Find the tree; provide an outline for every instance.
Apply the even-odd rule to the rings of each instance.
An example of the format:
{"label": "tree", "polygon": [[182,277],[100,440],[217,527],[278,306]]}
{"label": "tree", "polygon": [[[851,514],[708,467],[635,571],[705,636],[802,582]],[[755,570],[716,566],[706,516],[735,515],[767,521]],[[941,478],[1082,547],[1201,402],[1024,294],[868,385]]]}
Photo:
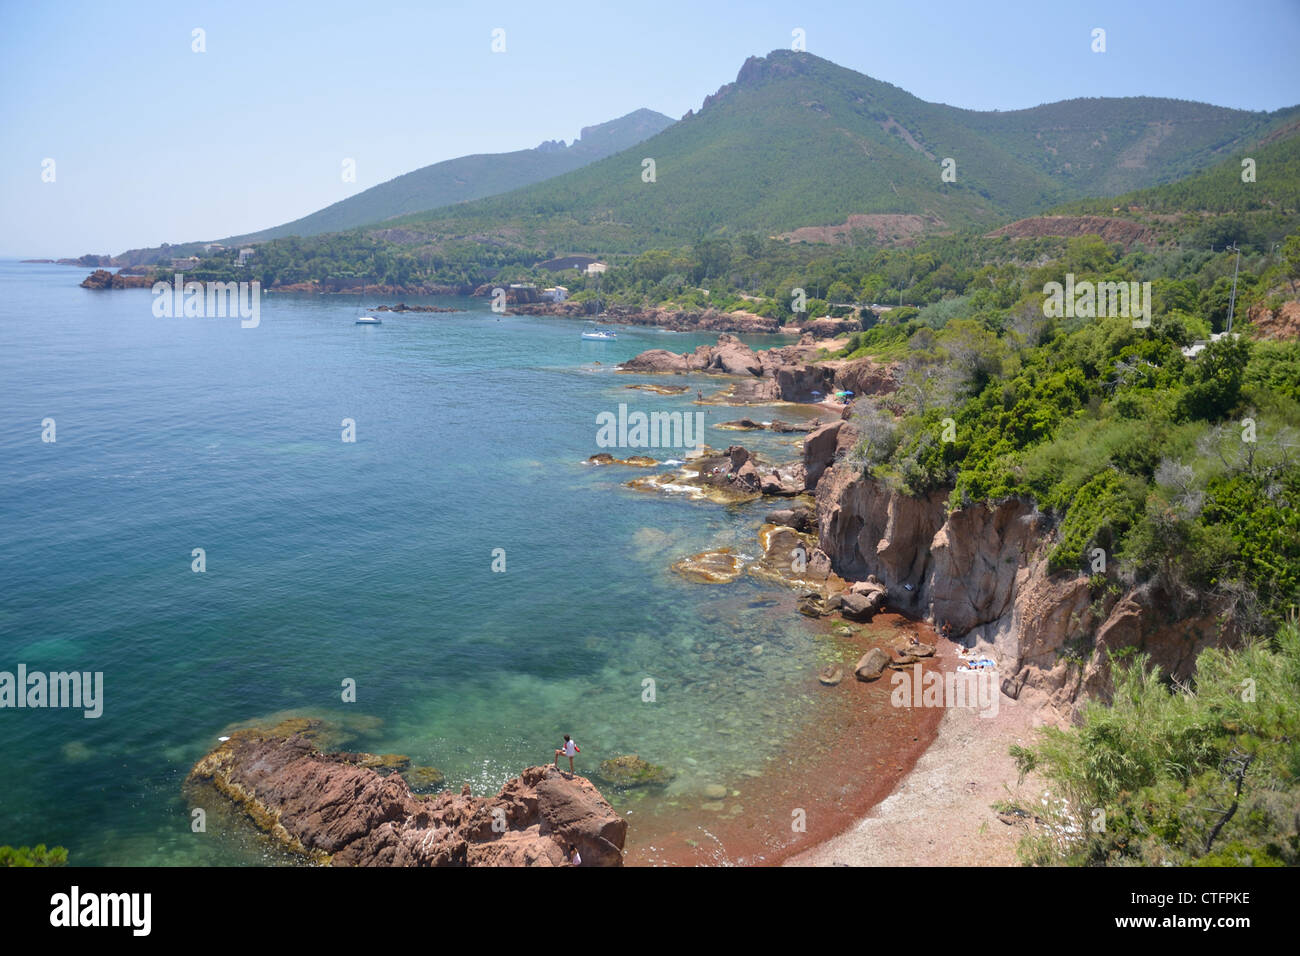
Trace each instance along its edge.
{"label": "tree", "polygon": [[1181,415],[1186,418],[1216,421],[1230,412],[1239,401],[1244,373],[1250,354],[1250,341],[1243,337],[1227,336],[1209,344],[1187,367],[1184,377],[1187,387],[1180,399],[1179,408]]}
{"label": "tree", "polygon": [[889,460],[898,444],[897,426],[892,415],[872,399],[865,398],[860,400],[852,418],[853,423],[858,429],[861,437],[846,459],[851,466],[860,468],[869,476],[874,468]]}
{"label": "tree", "polygon": [[1293,294],[1296,292],[1296,283],[1300,276],[1300,232],[1287,237],[1281,248],[1286,278],[1290,284]]}
{"label": "tree", "polygon": [[68,851],[62,847],[47,848],[44,844],[39,844],[34,847],[24,847],[0,846],[0,867],[46,867],[61,866],[67,863]]}

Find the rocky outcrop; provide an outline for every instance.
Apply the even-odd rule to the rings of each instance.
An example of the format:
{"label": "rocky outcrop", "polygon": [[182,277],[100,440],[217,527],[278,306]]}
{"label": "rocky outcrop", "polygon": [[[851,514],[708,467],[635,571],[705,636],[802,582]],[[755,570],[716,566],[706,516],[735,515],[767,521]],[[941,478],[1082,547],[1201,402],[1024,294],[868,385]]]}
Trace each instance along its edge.
{"label": "rocky outcrop", "polygon": [[1265,303],[1258,303],[1250,307],[1248,315],[1254,337],[1269,340],[1294,340],[1300,337],[1300,300],[1293,298],[1284,302],[1276,309],[1270,307]]}
{"label": "rocky outcrop", "polygon": [[873,575],[867,581],[853,583],[848,591],[840,595],[840,610],[843,617],[850,620],[869,622],[877,612],[883,609],[888,591]]}
{"label": "rocky outcrop", "polygon": [[802,332],[811,336],[816,339],[824,339],[841,337],[862,330],[861,318],[841,318],[823,317],[805,323],[801,328]]}
{"label": "rocky outcrop", "polygon": [[672,570],[692,581],[709,584],[729,583],[739,578],[744,572],[744,561],[732,548],[723,548],[680,558],[671,565]]}
{"label": "rocky outcrop", "polygon": [[686,462],[677,471],[665,472],[628,482],[628,486],[637,490],[686,495],[691,498],[730,504],[754,500],[764,495],[795,497],[804,491],[806,482],[803,465],[797,462],[774,465],[756,458],[742,446],[734,445],[721,454],[708,448],[705,454]]}
{"label": "rocky outcrop", "polygon": [[322,753],[316,749],[313,728],[283,728],[237,731],[194,765],[185,785],[196,800],[207,786],[215,788],[280,845],[325,864],[367,866],[565,866],[567,845],[576,844],[584,865],[621,866],[626,825],[589,781],[548,766],[527,768],[492,797],[473,797],[466,785],[460,792],[418,797],[399,773],[384,775],[351,759],[359,756]]}
{"label": "rocky outcrop", "polygon": [[803,443],[805,482],[808,490],[815,489],[824,472],[838,459],[849,452],[857,442],[858,434],[856,427],[846,420],[837,420],[822,426],[809,434]]}
{"label": "rocky outcrop", "polygon": [[855,397],[889,394],[897,389],[897,364],[880,364],[869,358],[830,360],[822,363],[822,367],[832,370],[832,386],[834,390],[845,390],[853,392]]}
{"label": "rocky outcrop", "polygon": [[621,371],[651,374],[682,374],[702,371],[706,365],[697,348],[696,353],[677,354],[663,349],[652,349],[641,353],[621,363]]}
{"label": "rocky outcrop", "polygon": [[[659,327],[675,331],[701,331],[752,334],[769,334],[778,332],[780,328],[778,320],[742,310],[727,312],[714,309],[694,310],[677,310],[661,308],[646,308],[612,307],[601,315],[602,321],[617,324]],[[597,315],[598,305],[593,301],[583,302],[539,303],[519,304],[511,310],[521,314],[558,316],[579,318]],[[490,294],[490,289],[485,287],[484,295]]]}
{"label": "rocky outcrop", "polygon": [[660,464],[656,459],[646,456],[632,455],[624,459],[619,459],[608,453],[598,453],[586,458],[586,464],[599,465],[616,465],[632,467],[654,467]]}
{"label": "rocky outcrop", "polygon": [[788,509],[781,509],[770,513],[765,517],[765,522],[775,525],[782,525],[791,527],[800,532],[815,532],[817,528],[817,519],[815,511],[806,505],[800,504]]}
{"label": "rocky outcrop", "polygon": [[620,371],[647,374],[724,374],[752,381],[735,392],[740,401],[767,402],[774,400],[806,403],[822,401],[838,390],[850,390],[857,395],[886,393],[895,390],[894,366],[878,364],[867,358],[851,360],[814,360],[821,349],[811,337],[806,337],[800,344],[755,351],[731,334],[720,335],[716,346],[701,345],[692,352],[680,354],[661,349],[648,350],[621,363]]}
{"label": "rocky outcrop", "polygon": [[401,313],[408,312],[435,313],[452,313],[463,312],[463,309],[425,305],[408,306],[404,303],[400,302],[394,306],[381,305],[373,307],[370,311]]}
{"label": "rocky outcrop", "polygon": [[115,274],[103,269],[96,269],[80,283],[80,287],[97,290],[136,288],[151,288],[155,281],[149,276],[123,274],[122,270]]}

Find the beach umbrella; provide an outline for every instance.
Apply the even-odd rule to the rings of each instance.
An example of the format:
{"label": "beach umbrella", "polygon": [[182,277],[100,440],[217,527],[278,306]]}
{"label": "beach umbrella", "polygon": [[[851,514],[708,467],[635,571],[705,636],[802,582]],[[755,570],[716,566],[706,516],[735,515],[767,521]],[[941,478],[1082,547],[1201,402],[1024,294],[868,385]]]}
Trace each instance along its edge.
{"label": "beach umbrella", "polygon": [[845,395],[850,397],[854,395],[853,391],[849,390],[844,392]]}
{"label": "beach umbrella", "polygon": [[821,396],[822,392],[815,390],[814,390],[810,392],[814,396]]}

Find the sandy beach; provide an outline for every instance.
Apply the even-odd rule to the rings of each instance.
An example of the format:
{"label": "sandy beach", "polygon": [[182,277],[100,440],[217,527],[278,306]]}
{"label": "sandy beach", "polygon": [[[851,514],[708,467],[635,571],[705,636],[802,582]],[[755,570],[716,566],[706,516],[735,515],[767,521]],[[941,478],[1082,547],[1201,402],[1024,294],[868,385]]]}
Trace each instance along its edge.
{"label": "sandy beach", "polygon": [[[1004,823],[992,808],[994,802],[1028,794],[1037,799],[1041,787],[1033,777],[1018,785],[1015,764],[1007,750],[1012,744],[1030,744],[1044,716],[1031,705],[1018,702],[1001,695],[996,716],[982,716],[975,709],[947,708],[942,717],[935,740],[893,790],[846,831],[784,861],[789,866],[1018,866],[1016,848],[1025,828]],[[941,657],[957,658],[957,647],[946,642]]]}

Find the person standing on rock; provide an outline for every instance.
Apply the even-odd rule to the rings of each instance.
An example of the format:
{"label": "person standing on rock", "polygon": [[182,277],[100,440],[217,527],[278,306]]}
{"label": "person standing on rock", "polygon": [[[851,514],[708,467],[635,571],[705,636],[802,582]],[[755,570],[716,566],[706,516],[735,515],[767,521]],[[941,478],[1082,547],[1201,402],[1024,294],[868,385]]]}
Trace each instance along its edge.
{"label": "person standing on rock", "polygon": [[581,865],[581,857],[575,844],[569,844],[568,851],[568,858],[570,865],[577,866]]}
{"label": "person standing on rock", "polygon": [[570,765],[570,773],[574,772],[573,758],[580,750],[568,734],[565,734],[563,748],[555,750],[555,765],[558,770],[558,759],[560,755],[567,755]]}

